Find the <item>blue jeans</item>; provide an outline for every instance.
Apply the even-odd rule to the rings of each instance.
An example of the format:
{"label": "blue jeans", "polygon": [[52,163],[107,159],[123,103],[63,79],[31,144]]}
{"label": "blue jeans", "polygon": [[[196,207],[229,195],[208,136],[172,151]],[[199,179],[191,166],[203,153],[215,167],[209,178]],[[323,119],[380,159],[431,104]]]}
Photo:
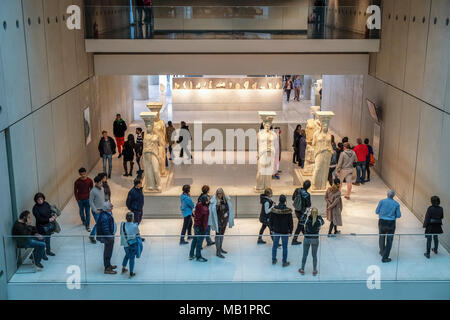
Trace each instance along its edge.
{"label": "blue jeans", "polygon": [[357,162],[356,167],[357,175],[356,179],[356,183],[364,183],[365,179],[366,166],[366,162],[364,161],[360,162]]}
{"label": "blue jeans", "polygon": [[45,253],[46,245],[45,241],[44,240],[32,239],[28,239],[24,246],[22,247],[27,248],[34,248],[33,254],[35,263],[40,263],[41,260]]}
{"label": "blue jeans", "polygon": [[194,256],[194,249],[195,251],[195,256],[198,260],[201,256],[202,245],[204,237],[204,232],[202,227],[200,226],[195,226],[194,229],[195,236],[192,241],[190,251],[190,257]]}
{"label": "blue jeans", "polygon": [[125,267],[127,266],[129,260],[129,271],[132,272],[134,271],[135,260],[137,253],[137,246],[138,246],[137,242],[127,247],[124,247],[126,255],[125,256],[122,263],[122,266]]}
{"label": "blue jeans", "polygon": [[79,212],[82,223],[87,227],[89,227],[90,223],[90,206],[89,199],[85,199],[87,200],[78,200]]}
{"label": "blue jeans", "polygon": [[[91,231],[90,236],[91,239],[93,239],[96,234],[97,230],[97,225],[95,224]],[[98,219],[100,213],[96,213],[92,211],[92,214],[95,221],[95,223],[97,223]]]}
{"label": "blue jeans", "polygon": [[272,260],[276,260],[277,252],[277,250],[279,243],[281,237],[282,245],[282,246],[283,254],[282,252],[283,258],[282,257],[283,264],[287,262],[288,249],[288,245],[289,235],[287,234],[280,234],[274,233],[273,236],[272,258]]}
{"label": "blue jeans", "polygon": [[[103,158],[103,172],[108,175],[109,178],[111,176],[112,166],[112,154],[110,155],[105,155],[104,153]],[[108,162],[108,173],[106,167],[106,166],[107,160]]]}
{"label": "blue jeans", "polygon": [[204,239],[205,238],[207,244],[209,245],[213,242],[212,241],[210,237],[210,229],[211,229],[209,225],[204,234],[205,235]]}

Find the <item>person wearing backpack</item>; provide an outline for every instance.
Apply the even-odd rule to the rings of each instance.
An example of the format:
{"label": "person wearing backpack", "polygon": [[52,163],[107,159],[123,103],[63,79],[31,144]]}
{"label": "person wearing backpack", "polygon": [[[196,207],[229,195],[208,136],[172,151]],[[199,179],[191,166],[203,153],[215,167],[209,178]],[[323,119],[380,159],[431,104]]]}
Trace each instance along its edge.
{"label": "person wearing backpack", "polygon": [[112,212],[113,206],[110,202],[105,202],[101,211],[98,217],[97,224],[97,240],[104,244],[104,251],[103,255],[104,265],[104,274],[115,274],[118,273],[114,270],[118,267],[111,264],[111,259],[113,251],[114,243],[114,236],[116,232],[116,226]]}
{"label": "person wearing backpack", "polygon": [[292,241],[292,245],[298,245],[303,242],[297,240],[301,232],[305,233],[304,225],[306,220],[306,211],[311,205],[311,199],[308,190],[311,186],[310,180],[305,180],[302,188],[297,188],[292,196],[293,204],[295,210],[295,214],[298,220],[297,227]]}
{"label": "person wearing backpack", "polygon": [[120,229],[121,240],[121,244],[124,248],[125,252],[125,256],[122,263],[122,274],[128,271],[126,267],[129,261],[130,278],[135,276],[134,269],[135,262],[135,258],[138,257],[139,248],[142,246],[142,242],[140,242],[140,233],[139,228],[137,222],[133,222],[134,216],[133,212],[128,212],[126,215],[126,222],[122,222]]}

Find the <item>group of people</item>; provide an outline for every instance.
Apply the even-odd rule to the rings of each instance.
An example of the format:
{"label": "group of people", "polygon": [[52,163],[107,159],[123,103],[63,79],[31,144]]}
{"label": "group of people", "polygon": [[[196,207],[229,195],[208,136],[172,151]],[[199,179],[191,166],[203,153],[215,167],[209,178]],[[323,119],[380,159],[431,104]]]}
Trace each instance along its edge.
{"label": "group of people", "polygon": [[286,93],[286,101],[288,102],[290,101],[291,91],[294,90],[294,101],[300,101],[300,97],[303,86],[303,82],[302,81],[301,76],[297,75],[298,76],[287,76],[284,82],[283,88]]}

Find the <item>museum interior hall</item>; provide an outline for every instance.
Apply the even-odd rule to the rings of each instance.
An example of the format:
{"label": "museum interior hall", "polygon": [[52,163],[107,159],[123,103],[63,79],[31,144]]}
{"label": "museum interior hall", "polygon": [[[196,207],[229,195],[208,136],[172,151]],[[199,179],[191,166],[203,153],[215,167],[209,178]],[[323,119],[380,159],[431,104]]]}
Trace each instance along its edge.
{"label": "museum interior hall", "polygon": [[[192,291],[200,299],[300,299],[372,299],[450,299],[450,43],[450,0],[322,0],[284,0],[274,6],[270,1],[233,1],[226,5],[217,1],[153,1],[152,9],[141,7],[133,0],[1,0],[0,5],[0,175],[0,299],[146,299],[191,299]],[[37,252],[23,245],[25,238],[13,232],[24,211],[29,211],[30,224],[39,227],[38,192],[57,217],[42,242],[47,249],[42,262],[36,264]],[[283,248],[273,245],[272,231],[262,229],[265,195],[269,188],[274,206],[285,196],[293,218],[287,246],[289,264],[282,260]],[[293,239],[295,230],[308,224],[297,215],[296,195],[309,183],[310,204],[304,219],[316,208],[324,223],[318,235],[317,267],[310,256],[304,267],[305,231]],[[118,267],[115,275],[106,265],[101,223],[94,235],[98,214],[88,209],[88,223],[83,220],[83,200],[93,206],[92,194],[103,176],[102,198],[112,206],[99,212],[111,212],[114,223],[110,261]],[[224,194],[227,215],[214,222],[222,207],[209,204],[208,226],[213,245],[203,243],[206,230],[198,234],[197,206],[191,219],[193,240],[180,234],[186,227],[186,196],[195,206],[202,203],[204,185],[209,186],[209,202]],[[142,246],[132,274],[122,271],[124,224],[130,211],[138,222]],[[427,253],[426,224],[434,195],[444,211],[438,245]],[[386,199],[399,204],[392,236],[382,236],[380,201]],[[82,200],[77,190],[81,167],[94,183]],[[381,6],[381,30],[368,29],[370,6]],[[333,218],[328,195],[340,189],[335,179],[341,184],[339,221]],[[383,290],[368,290],[367,280],[374,271],[380,274]],[[73,12],[67,8],[72,5],[81,8],[81,26],[69,28]],[[142,209],[131,210],[130,193],[142,194]],[[201,238],[203,263],[193,256],[193,241]],[[71,275],[79,275],[80,290],[66,290]],[[345,152],[356,155],[347,168],[341,158]],[[392,247],[385,258],[381,247],[387,237]],[[358,147],[367,148],[363,160],[359,159]],[[214,229],[225,220],[225,233]]]}

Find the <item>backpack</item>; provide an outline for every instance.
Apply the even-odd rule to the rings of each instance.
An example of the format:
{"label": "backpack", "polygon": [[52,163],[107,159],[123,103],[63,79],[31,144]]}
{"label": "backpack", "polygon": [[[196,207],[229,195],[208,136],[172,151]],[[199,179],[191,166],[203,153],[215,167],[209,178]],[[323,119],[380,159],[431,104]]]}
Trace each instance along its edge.
{"label": "backpack", "polygon": [[300,191],[296,193],[298,194],[297,195],[294,200],[293,205],[296,211],[304,212],[303,211],[303,198]]}

